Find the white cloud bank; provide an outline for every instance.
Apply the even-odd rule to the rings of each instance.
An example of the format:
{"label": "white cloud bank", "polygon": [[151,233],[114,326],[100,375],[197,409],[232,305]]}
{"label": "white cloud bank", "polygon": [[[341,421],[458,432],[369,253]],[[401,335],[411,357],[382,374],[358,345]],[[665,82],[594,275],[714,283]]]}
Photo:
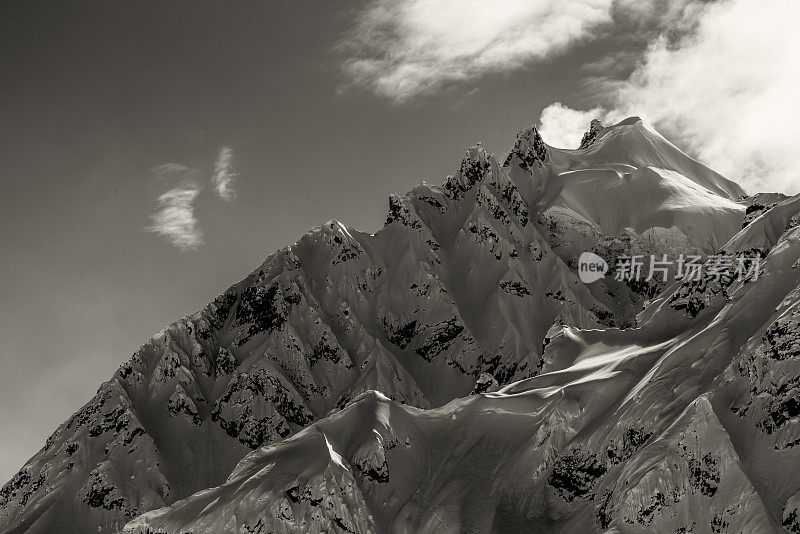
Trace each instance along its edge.
{"label": "white cloud bank", "polygon": [[612,0],[496,0],[489,2],[482,0],[372,0],[360,14],[345,46],[353,54],[345,63],[345,70],[355,82],[397,102],[405,101],[414,96],[435,91],[450,82],[473,79],[488,73],[510,71],[521,67],[532,60],[563,50],[576,41],[588,35],[591,27],[611,21]]}
{"label": "white cloud bank", "polygon": [[234,200],[236,193],[233,188],[235,180],[238,175],[233,165],[234,153],[233,149],[229,147],[222,147],[219,151],[215,164],[211,181],[216,195],[223,200],[230,202]]}
{"label": "white cloud bank", "polygon": [[720,3],[694,6],[685,12],[684,24],[692,29],[675,43],[661,37],[650,46],[639,66],[627,80],[616,82],[609,111],[598,108],[586,111],[573,110],[557,103],[547,107],[541,115],[542,134],[547,142],[557,146],[576,147],[591,118],[599,118],[607,124],[629,115],[640,115],[713,169],[740,183],[751,192],[763,191],[800,192],[800,106],[796,103],[800,76],[800,34],[795,27],[800,17],[800,4],[795,0],[731,0]]}
{"label": "white cloud bank", "polygon": [[775,190],[800,193],[800,106],[796,103],[800,78],[800,33],[796,30],[800,15],[800,3],[795,0],[729,0],[723,2],[699,6],[687,13],[686,23],[693,23],[693,31],[675,44],[661,38],[650,47],[642,64],[619,89],[616,106],[630,114],[640,114],[691,150],[700,159],[722,174],[741,183],[750,191]]}
{"label": "white cloud bank", "polygon": [[201,191],[201,187],[196,183],[189,181],[184,181],[178,186],[167,191],[156,199],[157,207],[156,211],[151,215],[152,225],[145,229],[160,235],[177,248],[184,249],[195,249],[203,244],[203,234],[199,227],[194,211],[194,201]]}

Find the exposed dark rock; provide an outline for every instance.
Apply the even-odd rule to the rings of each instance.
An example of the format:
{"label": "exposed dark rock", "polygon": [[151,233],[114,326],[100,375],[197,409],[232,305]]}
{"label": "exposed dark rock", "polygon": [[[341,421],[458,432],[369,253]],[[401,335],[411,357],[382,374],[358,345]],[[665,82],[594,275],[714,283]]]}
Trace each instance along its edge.
{"label": "exposed dark rock", "polygon": [[582,498],[588,496],[599,478],[606,474],[607,469],[605,464],[595,454],[579,448],[573,448],[560,455],[556,461],[548,478],[548,482],[565,501],[572,501],[576,498]]}

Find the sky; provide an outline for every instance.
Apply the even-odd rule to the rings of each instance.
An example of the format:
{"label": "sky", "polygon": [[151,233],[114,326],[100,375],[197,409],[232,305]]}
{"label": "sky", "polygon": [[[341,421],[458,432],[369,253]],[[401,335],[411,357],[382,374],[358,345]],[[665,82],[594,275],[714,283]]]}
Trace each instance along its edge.
{"label": "sky", "polygon": [[502,157],[510,149],[516,130],[538,123],[547,143],[574,148],[593,117],[610,122],[632,115],[641,115],[680,147],[751,191],[800,192],[800,158],[796,158],[800,109],[793,100],[799,80],[800,34],[793,28],[800,12],[797,0],[572,0],[390,0],[266,2],[157,1],[0,2],[0,361],[0,481],[7,479],[44,444],[46,437],[85,402],[139,346],[167,324],[197,310],[260,264],[268,254],[297,240],[309,228],[334,218],[361,230],[376,230],[385,218],[389,193],[404,193],[419,182],[440,183],[457,168],[466,147],[479,141]]}

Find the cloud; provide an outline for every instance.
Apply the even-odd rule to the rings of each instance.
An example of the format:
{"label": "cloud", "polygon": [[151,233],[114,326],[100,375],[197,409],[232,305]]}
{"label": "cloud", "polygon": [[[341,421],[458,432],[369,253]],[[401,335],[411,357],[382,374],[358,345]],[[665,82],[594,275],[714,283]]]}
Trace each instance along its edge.
{"label": "cloud", "polygon": [[729,0],[720,3],[691,5],[685,10],[678,27],[685,30],[678,39],[671,35],[664,35],[651,44],[639,66],[628,79],[618,84],[614,106],[628,114],[641,115],[708,165],[752,191],[777,190],[793,193],[800,192],[800,160],[797,156],[797,148],[800,144],[800,108],[795,100],[800,80],[800,34],[796,28],[800,13],[800,4],[795,0]]}
{"label": "cloud", "polygon": [[154,168],[149,171],[160,180],[173,179],[177,178],[179,179],[191,177],[192,175],[196,173],[196,169],[188,167],[182,164],[174,163],[167,163]]}
{"label": "cloud", "polygon": [[592,115],[640,115],[698,159],[751,190],[779,190],[791,193],[800,191],[800,160],[794,155],[800,143],[800,107],[793,101],[800,78],[800,34],[795,27],[800,15],[800,4],[795,0],[719,0],[580,0],[573,2],[542,0],[369,0],[356,16],[355,23],[341,47],[348,55],[343,68],[354,82],[398,103],[445,89],[453,83],[472,82],[488,74],[514,71],[565,50],[581,40],[604,38],[615,47],[608,55],[583,66],[585,89],[591,93],[593,109],[579,112],[557,104],[547,108],[542,117],[542,134],[550,144],[576,146]]}
{"label": "cloud", "polygon": [[222,147],[219,151],[214,168],[214,173],[211,180],[216,195],[223,200],[230,202],[236,197],[236,193],[233,187],[235,179],[238,175],[235,170],[233,163],[234,153],[232,148],[226,147]]}
{"label": "cloud", "polygon": [[184,181],[178,186],[167,191],[156,199],[157,207],[156,211],[151,215],[152,225],[146,228],[149,231],[160,235],[177,248],[182,249],[195,249],[203,244],[203,234],[199,227],[194,212],[194,201],[200,193],[202,188],[196,183],[191,181]]}
{"label": "cloud", "polygon": [[563,148],[577,148],[580,144],[583,133],[587,131],[592,119],[600,119],[602,123],[608,120],[606,111],[600,108],[595,108],[584,111],[572,109],[556,101],[544,109],[541,114],[539,131],[545,142],[552,146]]}
{"label": "cloud", "polygon": [[[155,211],[150,217],[153,223],[146,230],[160,235],[173,245],[181,249],[195,249],[203,244],[203,233],[198,224],[194,209],[194,202],[203,190],[195,178],[200,174],[199,169],[176,163],[167,163],[151,169],[151,173],[161,180],[180,180],[179,185],[167,191],[156,199],[157,206]],[[237,196],[233,187],[238,174],[233,166],[234,152],[231,147],[221,147],[218,153],[211,178],[214,193],[223,200],[231,202]]]}
{"label": "cloud", "polygon": [[481,0],[371,0],[359,14],[354,27],[342,47],[350,54],[343,67],[355,82],[397,102],[440,89],[448,83],[473,79],[491,73],[510,71],[563,50],[575,42],[589,35],[593,27],[610,21],[613,0],[496,0],[492,2]]}
{"label": "cloud", "polygon": [[800,140],[800,109],[794,100],[800,80],[800,34],[793,29],[800,13],[800,4],[793,0],[773,0],[769,8],[757,0],[728,0],[717,3],[684,3],[679,17],[670,12],[671,25],[651,43],[630,75],[621,79],[612,72],[604,73],[602,61],[584,66],[587,86],[602,106],[583,111],[568,108],[557,102],[542,110],[541,131],[546,142],[558,146],[575,147],[591,118],[599,118],[606,124],[615,122],[626,116],[639,115],[696,158],[751,191],[779,191],[792,194],[800,192],[800,160],[796,155]]}

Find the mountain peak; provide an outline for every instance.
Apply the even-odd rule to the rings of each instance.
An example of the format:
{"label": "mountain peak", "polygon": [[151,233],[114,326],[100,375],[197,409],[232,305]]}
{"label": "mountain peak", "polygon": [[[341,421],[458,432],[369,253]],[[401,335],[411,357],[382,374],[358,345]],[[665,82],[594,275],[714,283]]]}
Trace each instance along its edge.
{"label": "mountain peak", "polygon": [[486,151],[480,142],[468,149],[464,157],[456,174],[448,177],[444,184],[444,189],[447,195],[456,200],[460,198],[476,184],[482,180],[490,172],[492,167],[496,165],[496,160],[494,156]]}
{"label": "mountain peak", "polygon": [[503,166],[507,167],[516,159],[519,166],[528,172],[536,165],[540,166],[549,161],[549,156],[547,148],[536,126],[531,124],[531,126],[517,133],[515,144],[511,152],[506,159]]}
{"label": "mountain peak", "polygon": [[584,133],[580,144],[579,149],[584,149],[590,146],[607,132],[619,127],[630,126],[640,124],[644,125],[644,121],[638,116],[630,116],[612,125],[607,127],[598,119],[594,119],[590,122],[590,126],[588,131]]}
{"label": "mountain peak", "polygon": [[623,126],[630,125],[634,125],[640,123],[644,123],[643,119],[638,116],[630,116],[612,126],[613,127]]}

